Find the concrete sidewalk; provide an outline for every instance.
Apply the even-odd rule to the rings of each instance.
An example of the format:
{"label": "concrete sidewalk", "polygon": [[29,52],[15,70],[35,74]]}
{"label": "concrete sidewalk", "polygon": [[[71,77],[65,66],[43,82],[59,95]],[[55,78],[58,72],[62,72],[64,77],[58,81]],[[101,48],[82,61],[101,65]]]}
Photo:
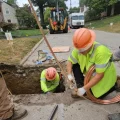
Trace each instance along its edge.
{"label": "concrete sidewalk", "polygon": [[81,99],[82,98],[76,99],[71,98],[70,92],[66,91],[68,92],[63,93],[46,95],[41,95],[37,94],[31,95],[21,95],[15,96],[14,100],[15,102],[20,104],[25,107],[28,111],[28,116],[22,119],[25,120],[49,120],[49,118],[55,105],[58,105],[58,109],[53,120],[108,120],[108,114],[116,113],[120,112],[120,104],[116,103],[117,104],[103,105],[102,105],[90,102],[92,101]]}
{"label": "concrete sidewalk", "polygon": [[[49,35],[51,34],[46,35],[47,38],[51,46],[51,47],[60,46],[70,46],[70,50],[72,50],[73,46],[72,45],[72,40],[71,42],[72,38],[71,40],[73,33],[72,31],[71,33],[65,34],[55,34]],[[36,61],[38,57],[38,50],[48,50],[46,51],[50,52],[49,47],[48,49],[47,45],[44,40],[42,40],[43,42],[38,45],[38,46],[34,52],[27,60],[23,65],[23,66],[27,66],[32,65],[30,66],[35,66],[35,63],[32,61]],[[70,53],[71,52],[68,52],[64,53],[55,53],[55,55],[56,55],[58,59],[66,59],[67,61],[68,56]]]}

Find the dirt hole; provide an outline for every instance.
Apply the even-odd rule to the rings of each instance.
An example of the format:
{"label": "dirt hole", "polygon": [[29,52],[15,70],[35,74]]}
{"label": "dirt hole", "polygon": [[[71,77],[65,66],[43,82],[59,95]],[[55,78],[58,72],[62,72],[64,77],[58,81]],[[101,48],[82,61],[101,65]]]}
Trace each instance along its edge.
{"label": "dirt hole", "polygon": [[[31,67],[26,67],[11,65],[0,64],[0,69],[2,72],[8,88],[12,93],[13,94],[38,94],[42,93],[40,86],[40,73],[41,75],[42,70],[47,68],[51,66],[47,66]],[[64,92],[65,90],[64,82],[64,78],[62,77],[59,88],[56,92],[58,93],[60,92]],[[52,64],[52,67],[55,67],[59,72],[59,67],[57,66],[53,66]]]}

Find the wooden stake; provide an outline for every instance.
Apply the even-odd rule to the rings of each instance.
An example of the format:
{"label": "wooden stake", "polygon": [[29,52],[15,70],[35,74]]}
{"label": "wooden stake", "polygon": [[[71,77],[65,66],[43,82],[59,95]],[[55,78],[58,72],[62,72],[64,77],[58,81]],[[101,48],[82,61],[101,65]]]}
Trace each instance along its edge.
{"label": "wooden stake", "polygon": [[[28,0],[29,3],[35,18],[38,25],[41,33],[42,33],[44,39],[48,47],[56,61],[62,72],[62,73],[67,81],[68,82],[69,81],[65,70],[63,69],[61,64],[59,62],[51,47],[45,35],[40,23],[37,16],[35,11],[32,5],[31,0]],[[69,84],[72,84],[70,81]]]}

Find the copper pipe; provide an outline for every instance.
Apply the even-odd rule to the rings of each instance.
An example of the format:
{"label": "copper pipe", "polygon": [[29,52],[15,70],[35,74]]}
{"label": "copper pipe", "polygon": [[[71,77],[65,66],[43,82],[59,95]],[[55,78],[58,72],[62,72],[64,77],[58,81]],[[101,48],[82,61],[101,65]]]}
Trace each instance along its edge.
{"label": "copper pipe", "polygon": [[[95,98],[90,91],[89,89],[87,92],[86,92],[89,99],[93,102],[101,104],[110,104],[115,103],[120,101],[120,95],[118,95],[115,97],[111,99],[107,100],[103,100]],[[85,77],[84,84],[85,86],[88,82],[89,83],[90,80],[93,73],[95,69],[95,66],[91,66],[88,72],[87,72]]]}

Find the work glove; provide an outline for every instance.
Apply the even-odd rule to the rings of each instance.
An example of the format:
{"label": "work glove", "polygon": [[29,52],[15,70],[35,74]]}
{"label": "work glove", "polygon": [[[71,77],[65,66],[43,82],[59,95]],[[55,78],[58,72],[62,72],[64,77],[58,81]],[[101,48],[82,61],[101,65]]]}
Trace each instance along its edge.
{"label": "work glove", "polygon": [[77,90],[77,95],[79,96],[83,96],[85,94],[86,90],[85,91],[84,87],[80,88]]}
{"label": "work glove", "polygon": [[74,79],[72,75],[70,74],[68,74],[68,78],[70,82],[73,82],[73,78]]}
{"label": "work glove", "polygon": [[70,74],[68,74],[68,79],[70,84],[69,88],[70,86],[70,89],[74,89],[74,83],[73,79],[74,79],[72,75]]}

